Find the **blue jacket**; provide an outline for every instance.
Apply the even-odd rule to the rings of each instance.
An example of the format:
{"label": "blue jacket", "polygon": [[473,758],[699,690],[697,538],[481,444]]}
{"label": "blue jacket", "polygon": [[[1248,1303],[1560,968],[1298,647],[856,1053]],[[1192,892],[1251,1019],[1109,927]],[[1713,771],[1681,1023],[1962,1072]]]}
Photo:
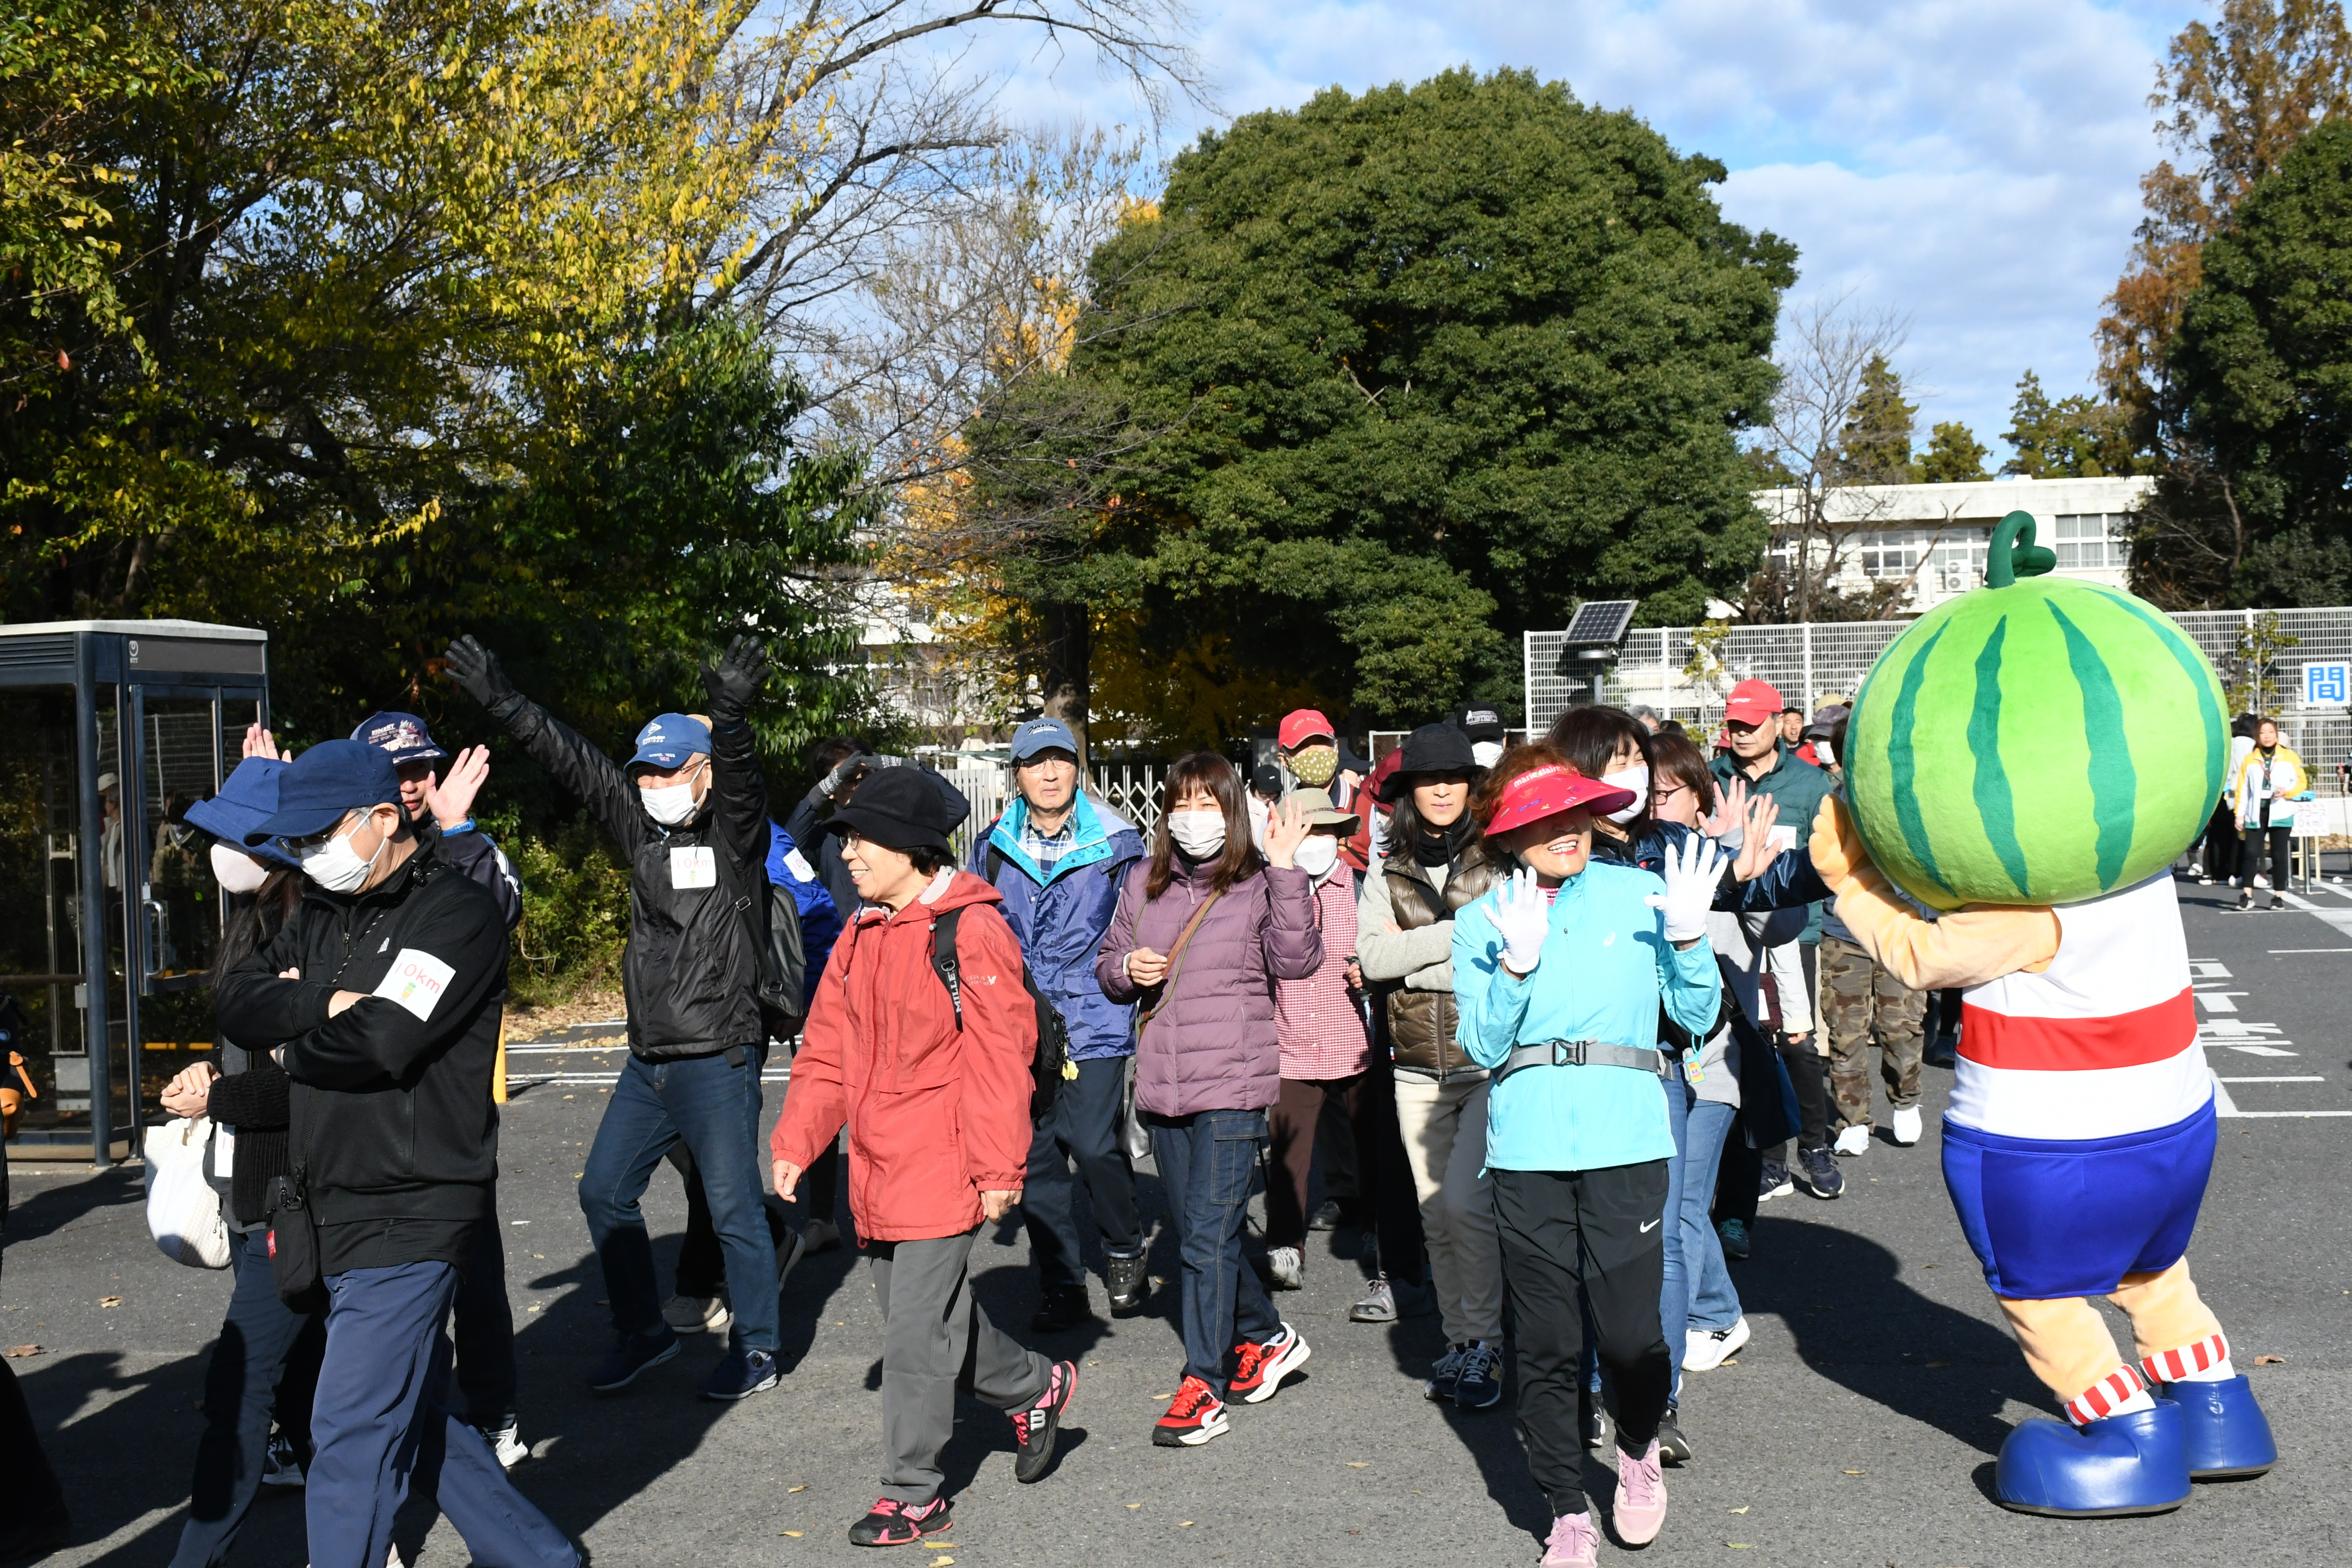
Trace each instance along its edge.
{"label": "blue jacket", "polygon": [[[1712,907],[1727,911],[1763,911],[1814,902],[1834,897],[1812,867],[1801,837],[1799,847],[1780,853],[1757,879],[1742,886],[1731,875],[1732,852],[1726,849],[1723,877]],[[1591,850],[1596,858],[1632,864],[1661,875],[1667,856],[1678,850],[1696,830],[1684,825],[1653,820],[1640,838],[1626,843],[1595,832]]]}
{"label": "blue jacket", "polygon": [[[1503,1065],[1515,1045],[1589,1039],[1638,1048],[1655,1047],[1659,1009],[1685,1030],[1705,1031],[1715,1020],[1720,980],[1711,948],[1704,939],[1679,952],[1663,937],[1663,915],[1643,901],[1664,888],[1660,877],[1634,867],[1595,860],[1558,889],[1537,968],[1524,979],[1513,978],[1500,964],[1503,942],[1491,920],[1499,888],[1466,906],[1455,916],[1453,957],[1459,1040],[1467,1055],[1491,1070]],[[1489,1091],[1486,1162],[1490,1168],[1537,1171],[1593,1170],[1672,1157],[1674,1147],[1657,1074],[1638,1068],[1586,1065],[1528,1067],[1495,1082]]]}
{"label": "blue jacket", "polygon": [[999,820],[975,840],[969,868],[996,887],[1003,900],[1000,911],[1012,926],[1036,984],[1059,1010],[1069,1030],[1069,1055],[1078,1060],[1132,1055],[1132,1008],[1106,999],[1095,973],[1095,956],[1114,914],[1127,869],[1144,857],[1143,838],[1134,826],[1081,792],[1075,803],[1072,847],[1057,859],[1048,876],[1020,846],[1028,814],[1026,801],[1016,795]]}
{"label": "blue jacket", "polygon": [[772,820],[767,870],[771,884],[790,888],[800,912],[802,940],[805,963],[804,1008],[812,1008],[827,957],[843,926],[835,901],[814,867],[800,853],[793,837]]}

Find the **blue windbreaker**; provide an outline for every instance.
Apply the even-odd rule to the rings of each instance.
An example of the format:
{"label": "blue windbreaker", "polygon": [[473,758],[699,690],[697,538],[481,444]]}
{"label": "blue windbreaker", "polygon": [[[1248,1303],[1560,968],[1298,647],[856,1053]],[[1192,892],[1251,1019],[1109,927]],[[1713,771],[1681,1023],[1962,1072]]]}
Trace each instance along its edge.
{"label": "blue windbreaker", "polygon": [[1103,995],[1094,967],[1097,949],[1112,919],[1126,871],[1145,854],[1140,832],[1101,802],[1081,793],[1075,803],[1072,846],[1046,874],[1021,846],[1027,813],[1027,803],[1017,795],[990,830],[976,837],[969,868],[996,887],[1003,900],[1000,913],[1011,923],[1035,983],[1060,1012],[1069,1030],[1069,1053],[1073,1059],[1121,1057],[1132,1054],[1132,1007],[1113,1004]]}
{"label": "blue windbreaker", "polygon": [[772,884],[790,888],[798,905],[805,964],[804,1009],[812,1007],[828,955],[843,926],[835,900],[814,868],[800,851],[791,835],[772,820],[767,870]]}

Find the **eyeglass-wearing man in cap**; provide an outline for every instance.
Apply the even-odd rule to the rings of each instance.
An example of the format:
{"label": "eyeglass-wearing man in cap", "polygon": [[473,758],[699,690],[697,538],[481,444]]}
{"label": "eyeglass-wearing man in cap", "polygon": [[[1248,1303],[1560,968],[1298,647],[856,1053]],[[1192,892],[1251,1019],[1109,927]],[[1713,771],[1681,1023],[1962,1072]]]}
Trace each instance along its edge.
{"label": "eyeglass-wearing man in cap", "polygon": [[292,920],[222,979],[216,993],[220,1031],[251,1048],[269,1050],[291,1081],[289,1160],[317,1224],[318,1262],[327,1299],[328,1342],[313,1405],[307,1499],[310,1562],[333,1568],[377,1568],[388,1554],[394,1515],[411,1484],[434,1495],[478,1562],[571,1567],[579,1556],[560,1532],[516,1491],[479,1435],[437,1402],[450,1366],[444,1328],[475,1231],[490,1216],[499,1117],[489,1090],[507,980],[508,937],[501,911],[488,891],[418,849],[390,757],[362,742],[337,740],[310,749],[279,775],[276,812],[245,837],[249,845],[271,840],[298,859],[310,885]]}
{"label": "eyeglass-wearing man in cap", "polygon": [[1041,1279],[1042,1303],[1030,1326],[1033,1332],[1060,1332],[1089,1319],[1076,1198],[1082,1186],[1107,1262],[1107,1288],[1114,1311],[1139,1308],[1149,1287],[1133,1175],[1118,1136],[1132,1038],[1132,1008],[1105,999],[1093,963],[1128,870],[1146,851],[1139,831],[1084,788],[1074,732],[1059,720],[1039,717],[1018,727],[1009,748],[1016,796],[974,844],[969,868],[992,885],[1034,977],[1069,1028],[1068,1050],[1079,1077],[1064,1086],[1035,1129],[1028,1162],[1024,1215]]}
{"label": "eyeglass-wearing man in cap", "polygon": [[465,637],[446,654],[449,671],[559,783],[580,798],[631,863],[631,927],[623,961],[630,1053],[585,1163],[579,1197],[605,1277],[615,1344],[589,1379],[592,1390],[614,1392],[679,1351],[677,1332],[666,1321],[640,1199],[667,1150],[682,1139],[695,1158],[725,1258],[734,1343],[702,1387],[706,1398],[737,1400],[780,1382],[778,1277],[797,1254],[778,1259],[765,1215],[758,1134],[767,1036],[759,994],[765,928],[766,789],[755,759],[747,710],[768,669],[756,641],[739,637],[717,665],[703,667],[710,718],[664,712],[640,730],[634,756],[618,765],[515,689],[490,651]]}

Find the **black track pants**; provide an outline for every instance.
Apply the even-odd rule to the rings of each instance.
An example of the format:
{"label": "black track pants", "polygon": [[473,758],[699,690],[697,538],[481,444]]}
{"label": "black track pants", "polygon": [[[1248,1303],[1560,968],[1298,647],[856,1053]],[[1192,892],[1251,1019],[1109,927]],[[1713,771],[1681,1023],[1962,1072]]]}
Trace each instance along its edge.
{"label": "black track pants", "polygon": [[1671,1366],[1660,1319],[1667,1164],[1662,1160],[1586,1172],[1491,1171],[1507,1297],[1515,1320],[1518,1421],[1533,1479],[1547,1495],[1555,1516],[1586,1510],[1580,1475],[1585,1451],[1580,1425],[1578,1387],[1586,1309],[1590,1310],[1599,1357],[1614,1382],[1620,1448],[1639,1456],[1654,1440],[1671,1390]]}

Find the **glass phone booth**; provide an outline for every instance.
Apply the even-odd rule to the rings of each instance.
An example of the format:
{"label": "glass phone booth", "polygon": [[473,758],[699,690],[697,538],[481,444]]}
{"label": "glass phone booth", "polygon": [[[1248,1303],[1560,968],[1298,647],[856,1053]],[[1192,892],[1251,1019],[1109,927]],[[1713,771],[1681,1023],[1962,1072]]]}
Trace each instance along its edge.
{"label": "glass phone booth", "polygon": [[25,1059],[38,1096],[25,1101],[13,1139],[19,1143],[87,1144],[99,1165],[138,1155],[141,1122],[168,1079],[214,1045],[207,975],[225,921],[224,901],[211,873],[206,838],[184,822],[187,805],[212,795],[241,758],[246,727],[268,722],[267,633],[255,629],[162,619],[0,625],[0,1028]]}

